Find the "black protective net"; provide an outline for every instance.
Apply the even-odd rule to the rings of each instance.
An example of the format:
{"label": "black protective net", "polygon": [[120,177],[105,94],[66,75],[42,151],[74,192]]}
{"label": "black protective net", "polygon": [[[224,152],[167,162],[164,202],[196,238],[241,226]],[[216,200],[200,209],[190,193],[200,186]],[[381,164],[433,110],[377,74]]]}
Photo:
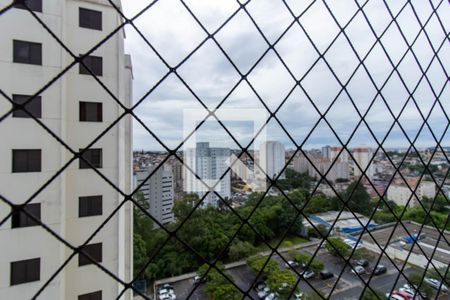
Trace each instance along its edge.
{"label": "black protective net", "polygon": [[[342,214],[351,214],[363,229],[353,236],[355,245],[365,242],[372,244],[373,266],[389,264],[389,278],[387,283],[392,293],[400,282],[410,284],[410,299],[446,297],[443,289],[448,281],[448,259],[445,268],[436,265],[439,248],[450,249],[447,218],[438,220],[432,210],[438,197],[445,200],[446,211],[450,203],[444,188],[448,175],[449,158],[447,149],[449,120],[448,115],[448,78],[449,54],[448,1],[426,1],[427,12],[417,10],[418,1],[378,1],[383,9],[384,25],[371,18],[372,1],[349,1],[355,9],[344,18],[340,15],[342,8],[330,1],[307,1],[299,6],[291,1],[279,0],[282,7],[290,16],[290,21],[281,28],[268,28],[257,23],[260,16],[248,7],[255,1],[238,1],[238,7],[214,31],[208,30],[187,1],[177,1],[204,33],[204,38],[176,64],[168,63],[162,50],[158,50],[137,23],[149,10],[157,13],[158,1],[151,1],[134,16],[126,16],[114,1],[107,0],[123,20],[122,24],[99,41],[92,41],[95,46],[81,56],[73,52],[25,1],[23,5],[46,32],[73,58],[73,62],[46,83],[26,102],[13,108],[0,117],[0,123],[10,117],[14,111],[23,110],[58,143],[67,149],[73,157],[20,206],[0,194],[0,199],[5,203],[22,211],[73,252],[35,294],[36,299],[66,266],[116,214],[128,202],[133,202],[134,209],[157,225],[164,238],[149,254],[141,270],[134,270],[134,280],[127,283],[85,253],[87,258],[108,276],[123,285],[119,298],[129,289],[147,300],[154,296],[136,287],[135,282],[141,279],[163,249],[174,243],[207,265],[201,277],[219,276],[230,289],[226,299],[244,298],[255,299],[254,287],[271,273],[284,274],[274,265],[284,265],[296,281],[285,285],[289,292],[279,289],[279,298],[293,299],[300,289],[303,298],[378,299],[386,297],[379,289],[375,267],[367,269],[364,274],[359,272],[355,260],[359,247],[342,248],[333,236],[336,223]],[[183,163],[182,149],[186,141],[208,121],[216,121],[239,151],[237,158],[248,157],[255,163],[255,169],[265,172],[254,157],[253,142],[268,123],[277,126],[294,149],[280,174],[274,178],[266,174],[267,188],[255,198],[253,206],[244,213],[234,207],[199,176],[190,165],[184,166],[209,189],[176,226],[164,226],[134,199],[142,184],[137,186],[131,194],[126,194],[82,155],[123,119],[130,116],[168,153],[146,179],[151,177],[171,159]],[[123,200],[89,237],[83,245],[74,245],[23,208],[43,191],[76,160],[82,160],[113,189],[123,196]],[[123,111],[119,118],[112,122],[83,150],[74,149],[42,122],[26,109],[26,104],[45,91],[79,64],[82,64],[98,84]],[[168,70],[130,107],[126,107],[118,96],[82,61],[126,26],[130,27],[144,40],[145,50],[156,56]],[[176,147],[168,147],[155,129],[134,112],[168,77],[176,77],[206,112],[205,117]],[[238,75],[239,79],[220,101],[212,106],[200,96],[179,71],[207,43],[213,43]],[[202,207],[202,201],[211,193],[215,193],[221,207],[237,220],[237,225],[225,239],[220,251],[215,251],[213,257],[206,257],[187,240],[180,239],[179,232],[189,225],[191,216]],[[308,194],[316,195],[320,187],[327,186],[332,193],[339,208],[334,220],[325,231],[311,219],[308,210],[312,196],[299,202],[279,184],[279,177],[298,156],[304,157],[318,176]],[[268,118],[251,141],[244,143],[222,122],[218,113],[232,93],[243,83],[267,112]],[[339,161],[335,159],[322,170],[307,149],[317,132],[324,132],[334,139],[339,148],[337,156],[348,155],[358,174],[355,184],[343,195],[327,177]],[[237,16],[246,18],[264,41],[265,52],[255,54],[245,71],[233,58],[234,54],[225,48],[217,37]],[[244,285],[221,266],[233,242],[243,231],[252,233],[268,251],[263,256],[247,260],[253,271],[250,282]],[[257,87],[252,81],[253,73],[269,54],[274,57],[287,74],[289,89],[276,106],[266,103],[264,87]],[[255,225],[258,210],[270,197],[270,191],[277,191],[285,210],[290,212],[284,231],[275,243],[268,241]],[[301,91],[317,116],[300,140],[293,134],[292,126],[286,126],[282,114],[284,105],[295,91]],[[397,180],[411,192],[405,206],[399,210],[387,199],[387,188],[381,192],[367,174],[369,167],[379,157],[384,157],[392,173],[388,175],[388,186]],[[318,234],[303,268],[291,265],[292,255],[280,250],[283,242],[299,221]],[[294,68],[277,47],[294,28],[302,34],[311,52],[298,54],[314,57],[312,63],[301,72]],[[425,203],[419,199],[419,184],[411,184],[403,173],[408,159],[412,154],[417,158],[419,167],[418,182],[426,178],[436,184],[436,196]],[[337,87],[336,92],[325,103],[320,103],[308,87],[310,76],[318,67],[324,69]],[[320,36],[320,30],[312,30],[302,21],[311,10],[329,16],[336,27],[336,36],[325,45],[316,36]],[[377,201],[365,215],[367,220],[363,221],[350,202],[362,183],[374,190]],[[435,237],[435,246],[424,245],[419,238],[413,238],[401,260],[387,250],[400,231],[404,236],[417,237],[431,230]],[[362,130],[375,146],[366,165],[360,166],[351,149],[353,140]],[[318,257],[336,266],[333,279],[329,281],[307,278],[305,273]],[[354,126],[342,135],[335,120],[329,117],[344,99],[353,113]],[[334,47],[335,43],[345,43],[356,64],[352,66],[336,65],[332,57],[339,56]],[[380,234],[369,226],[380,209],[393,218],[388,231]],[[385,145],[395,129],[400,134],[406,149],[399,159]],[[414,201],[421,211],[423,221],[412,230],[405,218],[409,203]],[[361,45],[350,36],[349,30],[355,23],[366,28],[371,42]],[[405,111],[411,107],[415,108],[420,125],[412,135],[404,126]],[[381,135],[372,128],[372,112],[376,109],[391,120]],[[351,86],[361,83],[362,77],[370,97],[363,106],[352,91]],[[417,256],[424,260],[419,278],[413,279],[409,273],[409,258]],[[374,53],[390,71],[385,78],[371,69]],[[439,178],[434,173],[433,163],[438,154],[448,167]],[[435,272],[438,284],[428,296],[424,288],[430,272]],[[426,110],[417,95],[422,88],[429,90],[430,106]],[[203,284],[194,284],[184,298],[199,299],[198,290],[204,289]],[[429,136],[432,146],[425,152],[417,144],[425,133]],[[429,121],[437,111],[444,116],[437,133],[435,123]],[[357,283],[346,291],[344,276],[353,270],[352,281]],[[384,92],[394,85],[399,92],[397,100]],[[397,32],[397,40],[382,38],[390,31]],[[0,18],[14,8],[12,3],[1,10]],[[2,89],[1,95],[13,105],[12,96]],[[411,80],[411,68],[403,69],[404,64],[414,65],[414,80]],[[415,54],[424,47],[429,56]],[[0,223],[1,226],[12,217],[10,212]],[[231,165],[220,179],[231,174]],[[404,45],[392,50],[392,42]],[[414,31],[404,24],[414,24]],[[410,23],[401,22],[406,17]],[[331,87],[322,87],[333,92]],[[275,39],[272,32],[278,32]]]}

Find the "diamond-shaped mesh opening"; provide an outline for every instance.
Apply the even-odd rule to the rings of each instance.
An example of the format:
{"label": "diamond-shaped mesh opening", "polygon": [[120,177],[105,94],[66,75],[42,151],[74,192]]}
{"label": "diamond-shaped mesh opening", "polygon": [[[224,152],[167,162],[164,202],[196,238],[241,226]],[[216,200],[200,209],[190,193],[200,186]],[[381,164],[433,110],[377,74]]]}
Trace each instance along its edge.
{"label": "diamond-shaped mesh opening", "polygon": [[[0,22],[6,28],[20,19],[27,32],[16,28],[2,34],[2,69],[0,130],[4,139],[1,150],[6,160],[0,171],[0,238],[7,253],[18,251],[13,260],[8,258],[10,282],[0,282],[0,294],[6,298],[40,298],[44,299],[98,297],[98,290],[104,299],[130,299],[133,295],[148,299],[382,299],[445,298],[449,287],[449,164],[449,9],[445,1],[299,1],[228,1],[215,4],[184,0],[141,2],[102,1],[53,3],[28,0],[0,5]],[[36,248],[59,248],[53,258],[48,253],[40,258],[37,278],[29,279],[27,267],[14,271],[13,264],[39,255],[18,249],[18,236],[36,243]],[[30,56],[27,49],[11,51],[15,40],[43,43],[41,62],[29,69],[25,62],[17,63],[16,56]],[[76,38],[83,6],[102,12],[101,28],[84,29],[82,42]],[[21,292],[15,286],[19,280],[40,282]],[[122,59],[125,49],[132,54],[133,67]],[[134,85],[123,87],[126,77],[134,76]],[[64,281],[75,283],[71,286],[55,292]],[[102,57],[100,70],[91,57]],[[85,109],[94,102],[97,114]]]}

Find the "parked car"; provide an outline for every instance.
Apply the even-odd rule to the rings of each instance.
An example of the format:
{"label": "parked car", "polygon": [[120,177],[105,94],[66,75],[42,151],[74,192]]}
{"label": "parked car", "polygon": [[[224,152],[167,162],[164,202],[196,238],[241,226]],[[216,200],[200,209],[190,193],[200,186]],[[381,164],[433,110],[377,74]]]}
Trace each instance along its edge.
{"label": "parked car", "polygon": [[315,273],[312,271],[304,270],[306,271],[301,272],[300,274],[303,278],[308,279],[309,279],[315,276]]}
{"label": "parked car", "polygon": [[387,272],[387,268],[383,265],[377,265],[373,271],[374,275],[379,275],[383,274]]}
{"label": "parked car", "polygon": [[259,299],[263,299],[267,297],[270,293],[270,289],[266,286],[260,290],[257,294]]}
{"label": "parked car", "polygon": [[324,280],[334,277],[334,274],[332,272],[325,270],[324,270],[320,272],[320,277],[323,281]]}
{"label": "parked car", "polygon": [[176,300],[176,295],[172,293],[167,293],[165,294],[160,294],[159,296],[159,300]]}
{"label": "parked car", "polygon": [[255,283],[254,288],[256,292],[258,292],[265,288],[266,286],[266,285],[263,281],[259,281]]}
{"label": "parked car", "polygon": [[406,300],[401,296],[396,294],[392,294],[386,293],[386,296],[388,300]]}
{"label": "parked car", "polygon": [[202,277],[197,275],[197,276],[194,277],[194,284],[197,284],[206,282],[207,278],[206,280],[206,276],[202,278]]}
{"label": "parked car", "polygon": [[356,260],[355,263],[357,266],[367,267],[369,265],[369,261],[365,259],[359,259],[361,260]]}
{"label": "parked car", "polygon": [[364,267],[358,265],[354,267],[351,271],[354,275],[358,274],[360,275],[364,273],[365,273],[365,271]]}
{"label": "parked car", "polygon": [[271,293],[265,297],[264,300],[278,300],[277,294],[275,293]]}
{"label": "parked car", "polygon": [[174,294],[174,293],[173,289],[160,288],[158,292],[159,295],[168,294]]}
{"label": "parked car", "polygon": [[172,290],[173,292],[173,286],[171,284],[167,283],[163,285],[158,289],[160,290],[164,290],[162,289],[168,290]]}
{"label": "parked car", "polygon": [[295,268],[300,266],[299,263],[298,263],[294,261],[289,261],[283,265],[287,268],[288,267],[290,267]]}
{"label": "parked car", "polygon": [[297,292],[296,294],[295,292],[293,299],[296,300],[301,300],[303,296],[303,293],[299,292]]}
{"label": "parked car", "polygon": [[444,292],[448,292],[448,288],[445,284],[438,280],[433,278],[425,277],[424,281],[426,282],[432,287],[437,290],[439,289]]}

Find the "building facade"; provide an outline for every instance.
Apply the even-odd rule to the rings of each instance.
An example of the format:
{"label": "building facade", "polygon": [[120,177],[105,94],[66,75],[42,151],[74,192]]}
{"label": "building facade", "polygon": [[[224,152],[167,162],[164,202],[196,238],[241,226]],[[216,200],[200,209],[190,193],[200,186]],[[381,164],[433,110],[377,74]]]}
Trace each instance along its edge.
{"label": "building facade", "polygon": [[[282,171],[285,166],[285,149],[282,143],[275,141],[267,141],[260,144],[259,149],[259,163],[261,168],[265,174],[259,172],[260,176],[266,179],[266,175],[273,179],[277,177]],[[277,179],[285,179],[284,171]],[[256,168],[257,173],[259,168]]]}
{"label": "building facade", "polygon": [[[149,212],[157,221],[163,225],[171,224],[174,220],[173,210],[174,198],[174,191],[173,174],[171,170],[165,170],[162,166],[152,174],[154,167],[149,167],[149,170],[140,171],[135,173],[135,187],[141,186],[140,187],[139,191],[143,193],[143,197],[149,204]],[[159,227],[157,223],[154,223],[155,227]]]}
{"label": "building facade", "polygon": [[[196,144],[196,148],[188,148],[184,153],[184,163],[189,167],[183,166],[184,182],[184,188],[186,193],[196,193],[200,198],[204,196],[208,189],[201,181],[196,178],[196,174],[209,186],[213,186],[218,182],[214,190],[223,198],[231,198],[231,171],[229,171],[225,174],[229,167],[228,164],[231,154],[231,150],[228,148],[218,148],[210,147],[208,142],[201,142]],[[210,205],[217,206],[219,199],[215,193],[210,192],[205,198],[203,202],[203,206]]]}
{"label": "building facade", "polygon": [[417,205],[419,200],[421,200],[425,197],[430,198],[434,198],[436,195],[436,186],[434,182],[422,181],[416,189],[416,193],[417,197],[412,195],[412,190],[416,187],[410,185],[411,189],[407,186],[404,184],[393,184],[389,185],[388,189],[387,194],[388,199],[394,201],[398,205],[403,205],[403,206],[407,204],[410,198],[409,206],[413,206]]}
{"label": "building facade", "polygon": [[[132,280],[132,206],[127,201],[95,236],[95,231],[125,198],[118,192],[130,193],[132,184],[131,119],[125,116],[94,144],[89,144],[122,114],[123,110],[93,77],[86,68],[77,63],[67,70],[65,69],[75,60],[43,27],[24,7],[13,7],[1,15],[0,22],[0,75],[1,89],[15,104],[24,104],[32,95],[41,92],[25,105],[28,113],[18,109],[0,123],[1,144],[0,187],[2,196],[13,204],[20,205],[32,199],[23,209],[47,226],[47,231],[16,206],[11,206],[0,200],[0,219],[12,214],[0,228],[0,240],[2,252],[0,259],[0,299],[31,299],[48,280],[48,284],[41,292],[39,299],[115,299],[124,287],[84,256],[77,254],[71,256],[74,251],[55,237],[59,236],[75,248],[87,243],[83,249],[95,261],[125,282]],[[53,1],[27,0],[27,4],[37,16],[74,55],[86,53],[121,23],[120,17],[107,1],[95,0],[86,1],[70,0]],[[124,31],[117,31],[109,40],[84,59],[87,66],[123,105],[131,107],[132,85],[131,58],[124,55]],[[76,152],[89,147],[83,155],[91,166],[77,158],[71,161],[74,156],[66,147]],[[0,105],[1,115],[12,109],[11,103],[2,98]],[[54,137],[41,127],[30,115],[34,116],[51,131]],[[0,0],[0,10],[9,5],[12,1]],[[61,73],[65,73],[41,91],[44,86]],[[131,292],[126,292],[121,299],[131,299]],[[58,142],[55,137],[63,141],[67,147]],[[95,172],[91,167],[95,168],[104,178]]]}
{"label": "building facade", "polygon": [[369,179],[372,179],[374,174],[374,167],[372,162],[371,161],[373,155],[372,153],[372,149],[364,147],[360,147],[362,148],[353,148],[352,150],[352,154],[356,164],[352,164],[354,165],[353,172],[354,177],[359,177],[363,174],[361,170],[366,171],[365,174]]}

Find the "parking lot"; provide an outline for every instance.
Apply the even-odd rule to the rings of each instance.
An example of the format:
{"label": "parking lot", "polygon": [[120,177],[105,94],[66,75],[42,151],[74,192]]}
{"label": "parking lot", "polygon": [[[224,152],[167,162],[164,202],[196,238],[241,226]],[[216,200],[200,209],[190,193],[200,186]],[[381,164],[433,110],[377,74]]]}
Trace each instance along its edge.
{"label": "parking lot", "polygon": [[[416,245],[412,248],[412,252],[418,255],[425,255],[428,259],[431,258],[433,252],[437,244],[437,248],[432,258],[447,265],[450,260],[450,234],[444,232],[440,239],[440,233],[435,229],[424,226],[420,233],[418,241],[419,246]],[[418,234],[421,227],[420,224],[409,222],[404,222],[404,225],[408,231],[408,232],[400,225],[395,228],[392,226],[380,229],[372,230],[370,235],[366,233],[362,238],[365,241],[369,243],[375,244],[374,240],[384,247],[389,241],[389,245],[397,249],[408,252],[411,250],[412,244],[405,243],[403,239],[408,236],[408,233],[412,235]],[[388,240],[391,235],[392,233],[392,239]]]}
{"label": "parking lot", "polygon": [[[313,278],[307,280],[301,278],[299,286],[301,291],[305,293],[313,292],[312,286],[326,296],[333,290],[331,299],[358,299],[362,292],[366,281],[367,283],[376,261],[376,255],[369,262],[369,266],[366,268],[367,272],[361,275],[364,282],[357,276],[351,273],[351,268],[347,266],[338,282],[337,279],[344,265],[343,260],[328,254],[325,250],[321,249],[318,253],[317,257],[324,262],[326,269],[334,274],[334,277],[326,280],[320,279],[317,275]],[[400,287],[407,281],[402,275],[398,277],[398,272],[387,258],[383,257],[379,263],[387,267],[387,273],[372,277],[369,284],[372,289],[386,293],[395,287]],[[242,290],[250,290],[250,295],[251,299],[258,299],[256,292],[251,287],[252,283],[256,281],[256,274],[246,265],[242,265],[231,269],[225,270]],[[183,280],[173,283],[175,293],[178,299],[186,299],[190,292],[195,287],[193,278]],[[205,284],[201,284],[194,292],[190,298],[195,300],[208,299],[204,291]],[[283,260],[274,254],[273,259],[279,262],[281,267],[285,268]],[[313,253],[316,248],[309,248],[301,250],[308,252]],[[407,275],[413,270],[409,267],[406,267],[404,271]],[[287,261],[291,259],[288,254],[282,254]],[[400,269],[402,262],[395,262]],[[444,296],[438,299],[449,299],[448,296]],[[299,273],[302,269],[296,269]]]}

